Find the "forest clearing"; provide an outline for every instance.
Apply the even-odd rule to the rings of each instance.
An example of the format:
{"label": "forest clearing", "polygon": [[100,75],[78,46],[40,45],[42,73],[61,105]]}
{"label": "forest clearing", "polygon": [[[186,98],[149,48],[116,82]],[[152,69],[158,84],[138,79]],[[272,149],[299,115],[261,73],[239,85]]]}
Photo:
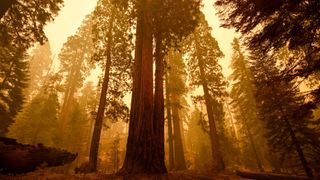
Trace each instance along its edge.
{"label": "forest clearing", "polygon": [[320,9],[320,0],[130,0],[1,0],[0,5],[0,179],[159,179],[163,180],[190,179],[257,179],[320,180]]}

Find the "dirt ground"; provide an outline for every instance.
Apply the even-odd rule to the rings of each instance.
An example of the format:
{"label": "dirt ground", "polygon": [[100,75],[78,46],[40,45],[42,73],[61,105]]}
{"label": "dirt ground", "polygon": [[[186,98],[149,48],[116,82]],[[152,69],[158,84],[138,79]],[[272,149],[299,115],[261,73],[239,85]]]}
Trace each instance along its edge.
{"label": "dirt ground", "polygon": [[171,172],[165,175],[144,175],[146,174],[134,175],[120,176],[112,174],[94,173],[84,174],[80,174],[68,173],[68,174],[52,172],[47,170],[38,170],[38,171],[20,175],[0,175],[0,180],[59,180],[98,180],[102,179],[111,180],[239,180],[244,179],[236,175],[232,172],[224,171],[217,174],[214,174],[206,172],[185,171],[181,172]]}

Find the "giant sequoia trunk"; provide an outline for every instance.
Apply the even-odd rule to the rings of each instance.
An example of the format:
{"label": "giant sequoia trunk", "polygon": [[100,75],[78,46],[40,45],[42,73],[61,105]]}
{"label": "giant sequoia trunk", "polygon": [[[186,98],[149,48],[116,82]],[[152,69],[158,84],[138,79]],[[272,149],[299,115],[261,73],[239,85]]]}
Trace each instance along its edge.
{"label": "giant sequoia trunk", "polygon": [[109,81],[109,77],[111,64],[111,48],[112,40],[113,20],[113,16],[115,15],[111,14],[110,22],[108,32],[108,42],[106,52],[106,63],[103,81],[98,110],[96,118],[92,137],[90,150],[89,157],[89,170],[92,171],[96,171],[97,169],[98,152],[99,148],[100,139],[103,122],[104,113],[107,99],[106,99]]}
{"label": "giant sequoia trunk", "polygon": [[172,110],[172,115],[174,131],[174,157],[175,161],[174,168],[176,170],[185,170],[186,168],[186,164],[184,154],[184,152],[182,140],[180,122],[181,120],[179,114],[179,110],[178,106],[179,102],[179,96],[175,94],[172,94],[172,102],[176,103],[175,104],[171,106]]}
{"label": "giant sequoia trunk", "polygon": [[153,49],[152,42],[152,17],[151,8],[152,0],[140,0],[138,7],[138,15],[136,33],[135,60],[134,65],[132,98],[130,114],[129,131],[126,154],[124,163],[120,173],[166,173],[166,168],[160,165],[165,163],[163,158],[158,151],[159,146],[157,145],[159,136],[159,131],[154,131],[153,106],[153,60],[152,53]]}
{"label": "giant sequoia trunk", "polygon": [[[211,101],[211,98],[208,87],[208,83],[207,83],[203,60],[200,55],[197,56],[198,60],[198,65],[200,72],[200,78],[201,80],[204,93],[205,101],[208,117],[209,122],[209,126],[210,132],[209,130],[210,136],[211,145],[213,160],[213,166],[214,170],[218,170],[219,171],[224,169],[225,167],[223,160],[222,155],[220,151],[218,135],[214,119],[213,112],[213,105]],[[199,55],[200,47],[198,40],[196,35],[195,38],[196,50]]]}
{"label": "giant sequoia trunk", "polygon": [[173,143],[173,139],[172,122],[171,109],[171,105],[170,94],[168,86],[168,74],[166,73],[166,107],[167,116],[168,124],[168,136],[169,154],[169,169],[172,170],[174,169],[174,156]]}

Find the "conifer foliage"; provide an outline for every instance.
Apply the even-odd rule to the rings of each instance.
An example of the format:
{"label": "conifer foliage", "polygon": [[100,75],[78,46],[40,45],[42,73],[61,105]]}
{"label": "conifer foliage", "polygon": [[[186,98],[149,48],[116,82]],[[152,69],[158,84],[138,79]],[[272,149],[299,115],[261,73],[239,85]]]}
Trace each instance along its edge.
{"label": "conifer foliage", "polygon": [[182,53],[174,50],[170,50],[165,58],[168,66],[166,70],[166,102],[167,102],[166,106],[167,112],[168,126],[172,126],[172,130],[168,129],[172,133],[172,137],[169,137],[168,141],[171,141],[173,144],[173,151],[168,155],[173,157],[173,162],[170,166],[171,170],[186,170],[186,161],[184,145],[183,136],[183,110],[182,112],[183,106],[183,101],[188,90],[186,83],[186,68],[182,57]]}
{"label": "conifer foliage", "polygon": [[197,97],[197,99],[203,101],[206,106],[207,114],[209,122],[209,131],[211,143],[212,155],[213,164],[212,165],[214,170],[222,170],[225,166],[223,161],[222,154],[219,148],[219,142],[218,133],[216,125],[219,118],[221,112],[217,112],[218,104],[222,104],[223,97],[225,94],[225,89],[226,83],[223,78],[221,65],[218,64],[218,60],[224,56],[220,49],[216,40],[212,37],[211,33],[211,29],[208,25],[203,14],[200,15],[199,25],[193,33],[188,36],[185,43],[185,51],[188,56],[187,62],[191,84],[189,84],[193,87],[202,87],[204,94],[203,96]]}
{"label": "conifer foliage", "polygon": [[319,148],[319,132],[313,124],[317,122],[313,118],[312,111],[315,107],[312,103],[308,103],[305,97],[300,94],[298,88],[293,81],[289,81],[282,75],[280,70],[276,63],[277,58],[281,57],[286,58],[289,54],[287,50],[285,56],[262,56],[259,54],[254,56],[251,64],[251,68],[254,75],[254,81],[257,87],[256,96],[259,109],[259,117],[263,122],[267,130],[266,136],[271,147],[273,147],[273,151],[281,157],[283,162],[287,162],[293,159],[296,161],[300,161],[301,166],[309,177],[314,176],[310,167],[310,161],[319,160],[310,157],[318,157],[317,153]]}
{"label": "conifer foliage", "polygon": [[1,126],[0,131],[0,135],[4,135],[7,131],[8,126],[12,123],[15,116],[21,110],[24,98],[22,93],[24,88],[26,87],[28,73],[28,61],[26,61],[26,50],[37,42],[43,43],[47,40],[43,30],[44,27],[47,22],[52,20],[56,16],[62,5],[63,0],[36,1],[14,0],[1,1],[0,16],[0,107],[1,105],[0,116]]}
{"label": "conifer foliage", "polygon": [[0,107],[0,136],[4,136],[8,132],[8,128],[14,121],[14,119],[18,112],[22,109],[24,101],[24,97],[23,90],[27,87],[28,79],[28,72],[29,70],[28,61],[26,61],[26,54],[22,51],[17,51],[10,52],[6,51],[6,48],[0,48]]}
{"label": "conifer foliage", "polygon": [[[248,59],[241,48],[239,40],[235,38],[232,43],[232,47],[233,51],[232,58],[231,67],[233,71],[229,78],[233,81],[230,96],[232,100],[231,105],[240,128],[240,133],[242,137],[243,147],[250,147],[248,152],[252,152],[252,155],[255,162],[257,168],[261,170],[263,169],[259,149],[260,145],[257,143],[263,140],[258,139],[259,133],[255,133],[260,131],[260,135],[263,135],[263,128],[261,124],[258,120],[257,114],[258,112],[256,105],[255,94],[255,86],[253,82],[253,77],[251,72],[249,68],[249,63]],[[249,153],[243,153],[248,154]]]}
{"label": "conifer foliage", "polygon": [[108,119],[115,121],[121,119],[125,121],[128,119],[128,113],[129,111],[122,99],[129,89],[131,70],[131,62],[132,58],[131,55],[132,47],[131,40],[132,36],[130,30],[132,24],[130,20],[130,6],[124,7],[117,6],[108,0],[100,0],[94,12],[93,18],[94,22],[93,29],[95,53],[93,56],[94,60],[98,62],[104,71],[101,88],[100,99],[92,137],[89,157],[90,171],[96,171],[97,169],[98,154],[100,139],[104,117],[108,117]]}

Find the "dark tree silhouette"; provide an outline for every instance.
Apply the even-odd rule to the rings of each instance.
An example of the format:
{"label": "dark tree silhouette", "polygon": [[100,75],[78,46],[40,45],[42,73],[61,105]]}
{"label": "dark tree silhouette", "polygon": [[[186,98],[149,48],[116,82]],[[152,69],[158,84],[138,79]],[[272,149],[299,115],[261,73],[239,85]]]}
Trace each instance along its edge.
{"label": "dark tree silhouette", "polygon": [[305,98],[298,93],[298,89],[293,82],[289,81],[282,75],[280,70],[276,67],[276,58],[274,57],[260,54],[256,54],[251,58],[255,59],[252,62],[251,67],[254,77],[254,81],[257,88],[256,97],[259,109],[259,116],[264,123],[267,130],[266,136],[274,151],[283,153],[285,155],[293,154],[298,157],[307,176],[314,177],[307,158],[307,150],[315,149],[319,148],[319,140],[317,140],[319,133],[311,125],[313,122],[312,109],[316,107],[312,104],[306,102]]}
{"label": "dark tree silhouette", "polygon": [[89,156],[90,170],[95,172],[97,169],[98,153],[101,133],[103,124],[103,120],[105,116],[111,119],[117,120],[123,118],[124,121],[128,118],[121,116],[121,111],[125,111],[128,110],[126,106],[122,104],[123,102],[119,99],[123,98],[126,91],[129,79],[129,75],[131,72],[131,57],[130,52],[132,51],[130,30],[131,24],[129,14],[131,9],[121,9],[113,4],[108,0],[100,0],[98,3],[93,15],[94,24],[93,28],[95,52],[94,59],[100,63],[104,72],[99,104],[92,137]]}
{"label": "dark tree silhouette", "polygon": [[[280,1],[276,0],[271,1],[267,0],[245,0],[241,1],[235,0],[216,0],[216,6],[219,10],[219,14],[223,22],[222,26],[230,28],[233,27],[244,35],[243,38],[251,50],[260,51],[263,53],[271,52],[275,52],[288,44],[289,50],[297,50],[302,51],[303,56],[287,59],[293,62],[286,67],[282,73],[290,77],[304,78],[316,73],[320,68],[320,37],[319,33],[320,29],[320,4],[318,0],[299,0],[295,1],[287,0]],[[311,94],[319,101],[319,88],[318,86]]]}

